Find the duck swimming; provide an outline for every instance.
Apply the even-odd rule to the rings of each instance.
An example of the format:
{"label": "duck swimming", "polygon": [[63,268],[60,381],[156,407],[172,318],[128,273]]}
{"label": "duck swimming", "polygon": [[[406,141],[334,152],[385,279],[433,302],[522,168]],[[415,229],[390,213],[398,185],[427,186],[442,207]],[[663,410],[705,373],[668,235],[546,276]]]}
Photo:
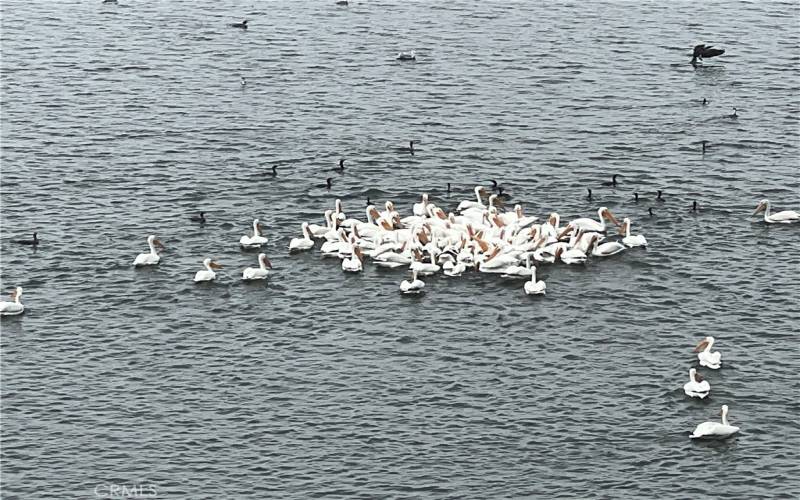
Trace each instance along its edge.
{"label": "duck swimming", "polygon": [[244,20],[240,23],[234,23],[230,24],[231,27],[238,28],[246,30],[248,29],[248,20]]}
{"label": "duck swimming", "polygon": [[36,231],[35,233],[34,231],[32,239],[23,239],[13,240],[13,243],[31,246],[36,246],[40,243],[40,239],[39,241]]}

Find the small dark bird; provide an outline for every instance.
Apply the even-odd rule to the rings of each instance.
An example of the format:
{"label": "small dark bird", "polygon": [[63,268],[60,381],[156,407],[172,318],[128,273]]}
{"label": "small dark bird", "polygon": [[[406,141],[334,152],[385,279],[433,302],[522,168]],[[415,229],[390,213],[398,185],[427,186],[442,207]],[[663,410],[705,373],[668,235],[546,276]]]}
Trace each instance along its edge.
{"label": "small dark bird", "polygon": [[448,182],[447,185],[447,194],[450,194],[451,192],[451,183]]}
{"label": "small dark bird", "polygon": [[200,212],[199,215],[194,215],[189,217],[192,222],[197,222],[203,224],[207,221],[204,215],[204,212]]}
{"label": "small dark bird", "polygon": [[707,140],[703,140],[702,142],[701,140],[702,146],[702,152],[705,153],[707,148],[707,144],[708,142]]}
{"label": "small dark bird", "polygon": [[638,203],[639,199],[639,196],[638,192],[634,192],[634,198],[636,203]]}
{"label": "small dark bird", "polygon": [[737,110],[738,109],[734,107],[733,109],[733,113],[730,115],[728,116],[732,119],[737,119],[738,117]]}
{"label": "small dark bird", "polygon": [[618,174],[614,174],[611,181],[607,181],[602,183],[603,186],[617,186],[617,182],[616,178],[618,177]]}
{"label": "small dark bird", "polygon": [[411,155],[414,155],[414,142],[413,140],[409,142],[409,150]]}
{"label": "small dark bird", "polygon": [[587,188],[588,193],[587,198],[589,200],[593,199],[592,198],[592,190],[589,188]]}
{"label": "small dark bird", "polygon": [[28,239],[24,239],[14,240],[13,243],[32,246],[37,246],[40,242],[40,241],[37,236],[37,232],[33,233],[33,238],[29,240]]}
{"label": "small dark bird", "polygon": [[701,44],[694,47],[691,63],[693,66],[697,66],[697,59],[703,60],[705,58],[709,58],[721,55],[725,53],[725,49],[717,49],[712,46],[708,46]]}
{"label": "small dark bird", "polygon": [[277,165],[273,165],[272,167],[272,171],[271,173],[272,177],[277,177]]}
{"label": "small dark bird", "polygon": [[231,27],[238,28],[246,30],[248,29],[248,20],[244,20],[240,23],[234,23],[230,24]]}
{"label": "small dark bird", "polygon": [[337,5],[343,6],[347,6],[348,4],[348,0],[338,0],[334,3]]}
{"label": "small dark bird", "polygon": [[241,78],[240,83],[241,87],[245,87],[247,84],[245,77],[241,76]]}
{"label": "small dark bird", "polygon": [[368,206],[372,205],[372,203],[369,196],[368,196],[366,200],[366,206]]}
{"label": "small dark bird", "polygon": [[496,180],[490,179],[492,180],[488,181],[492,183],[492,189],[493,191],[497,190],[498,186],[498,182]]}
{"label": "small dark bird", "polygon": [[650,216],[651,217],[655,216],[654,215],[652,207],[650,207],[648,208],[648,212]]}
{"label": "small dark bird", "polygon": [[660,202],[666,201],[662,198],[662,192],[661,190],[657,190],[657,196],[656,200]]}
{"label": "small dark bird", "polygon": [[698,205],[696,199],[694,202],[693,200],[692,211],[693,212],[697,212],[698,209]]}
{"label": "small dark bird", "polygon": [[703,98],[702,105],[705,106],[709,103],[708,102],[706,98]]}
{"label": "small dark bird", "polygon": [[507,198],[508,196],[508,194],[504,193],[505,188],[502,186],[498,186],[498,198]]}
{"label": "small dark bird", "polygon": [[345,168],[344,165],[345,160],[344,159],[340,159],[339,162],[339,167],[332,170],[339,172],[340,173],[344,173]]}
{"label": "small dark bird", "polygon": [[330,177],[326,179],[326,186],[327,190],[330,190],[332,187],[332,180],[334,180]]}
{"label": "small dark bird", "polygon": [[118,0],[103,0],[102,4],[118,4]]}

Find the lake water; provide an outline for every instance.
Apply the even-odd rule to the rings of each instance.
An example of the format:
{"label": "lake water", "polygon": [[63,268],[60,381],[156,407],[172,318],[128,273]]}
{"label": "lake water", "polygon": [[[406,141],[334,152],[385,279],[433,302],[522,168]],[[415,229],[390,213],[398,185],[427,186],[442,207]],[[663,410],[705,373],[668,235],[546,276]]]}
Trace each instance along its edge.
{"label": "lake water", "polygon": [[[9,2],[2,3],[2,291],[23,285],[26,315],[2,320],[2,454],[4,498],[113,498],[112,486],[152,487],[159,498],[798,498],[799,427],[800,224],[769,226],[750,214],[762,197],[784,210],[800,208],[800,38],[797,2],[560,2],[356,2],[343,9],[331,1],[219,2]],[[412,298],[398,293],[403,270],[342,274],[338,260],[286,252],[302,221],[322,223],[322,212],[340,197],[349,216],[363,217],[365,200],[393,200],[405,214],[423,191],[448,211],[494,178],[532,215],[592,216],[600,205],[633,220],[634,232],[646,235],[651,247],[576,266],[543,266],[547,297],[527,297],[520,282],[471,273],[459,279],[427,278],[426,294]],[[243,285],[240,270],[256,260],[237,246],[255,216],[265,223],[274,270],[267,284]],[[724,359],[721,371],[700,370],[713,387],[709,399],[688,401],[681,390],[696,359],[691,349],[705,335],[713,335]],[[742,434],[723,443],[701,444],[687,438],[697,423],[717,418],[722,403]],[[158,268],[137,270],[130,264],[153,233],[168,247]],[[225,267],[214,285],[197,287],[191,279],[205,257],[216,257]],[[687,63],[696,42],[727,49],[695,70]],[[43,241],[37,250],[9,243],[35,231]],[[203,210],[210,221],[203,227],[188,222],[188,215]],[[397,51],[414,49],[417,62],[394,61]],[[616,190],[600,185],[614,173],[622,175]],[[245,17],[252,25],[247,32],[226,26]],[[331,172],[341,157],[348,159],[344,175]],[[415,139],[414,157],[403,148]]]}

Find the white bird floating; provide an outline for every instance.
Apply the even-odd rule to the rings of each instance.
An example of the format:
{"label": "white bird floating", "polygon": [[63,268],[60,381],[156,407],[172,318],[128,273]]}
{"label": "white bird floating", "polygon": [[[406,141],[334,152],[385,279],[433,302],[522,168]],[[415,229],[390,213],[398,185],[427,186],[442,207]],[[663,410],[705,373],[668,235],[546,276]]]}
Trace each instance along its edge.
{"label": "white bird floating", "polygon": [[404,280],[401,282],[400,287],[401,291],[406,294],[416,293],[420,293],[425,286],[424,282],[418,279],[418,272],[416,271],[412,271],[412,281]]}
{"label": "white bird floating", "polygon": [[690,397],[704,398],[708,396],[711,388],[709,383],[701,378],[699,374],[697,374],[695,368],[691,368],[689,371],[689,381],[683,386],[685,394]]}
{"label": "white bird floating", "polygon": [[303,238],[294,238],[290,241],[289,248],[289,252],[296,251],[301,251],[308,250],[314,247],[314,241],[311,236],[309,229],[309,224],[306,222],[302,222],[301,229],[303,234]]}
{"label": "white bird floating", "polygon": [[762,211],[764,212],[764,221],[771,224],[776,223],[790,223],[800,221],[800,212],[789,210],[783,211],[771,214],[771,207],[769,199],[762,199],[759,203],[753,215],[755,215]]}
{"label": "white bird floating", "polygon": [[[272,264],[264,253],[259,253],[258,258],[259,268],[249,267],[244,269],[242,277],[243,280],[262,280],[267,279],[269,273],[272,268]],[[196,278],[195,281],[199,281]]]}
{"label": "white bird floating", "polygon": [[267,244],[268,239],[260,234],[264,229],[262,224],[260,224],[259,219],[253,219],[253,236],[243,235],[240,239],[240,245],[242,248],[249,249],[259,248],[263,245]]}
{"label": "white bird floating", "polygon": [[203,266],[205,267],[205,270],[198,271],[195,275],[194,280],[196,282],[201,282],[212,281],[216,279],[215,269],[221,269],[223,266],[217,263],[210,258],[206,258],[203,262]]}
{"label": "white bird floating", "polygon": [[531,279],[525,283],[524,288],[525,293],[529,295],[544,295],[546,292],[546,284],[543,280],[536,281],[536,268],[532,266],[531,271]]}
{"label": "white bird floating", "polygon": [[160,256],[158,255],[157,248],[164,249],[163,244],[153,235],[151,235],[146,239],[149,247],[149,252],[138,254],[133,263],[134,266],[157,265],[160,261]]}
{"label": "white bird floating", "polygon": [[18,315],[23,313],[25,308],[20,299],[22,295],[23,291],[22,287],[17,287],[10,293],[11,301],[0,301],[0,316],[5,316]]}
{"label": "white bird floating", "polygon": [[699,355],[697,355],[700,365],[712,369],[719,369],[721,365],[721,355],[720,351],[710,352],[715,340],[714,337],[708,336],[698,344],[694,350]]}
{"label": "white bird floating", "polygon": [[724,404],[721,408],[721,423],[708,421],[697,425],[690,437],[693,439],[725,439],[730,437],[738,432],[740,428],[736,426],[729,425],[727,420],[728,406]]}
{"label": "white bird floating", "polygon": [[[621,242],[603,241],[607,220],[620,225],[607,207],[597,209],[599,220],[578,218],[561,227],[561,217],[553,211],[540,224],[535,216],[525,215],[520,205],[507,212],[496,204],[497,194],[488,195],[483,186],[474,186],[475,199],[461,200],[455,212],[447,212],[433,203],[427,193],[423,193],[418,202],[413,203],[411,215],[403,217],[392,201],[386,201],[383,212],[370,203],[365,210],[365,220],[345,216],[342,200],[336,199],[332,209],[324,210],[324,224],[301,224],[302,238],[293,238],[289,245],[290,252],[312,249],[315,239],[321,239],[320,253],[324,256],[342,259],[342,270],[349,272],[363,271],[367,256],[376,266],[387,268],[407,268],[414,273],[413,281],[404,281],[404,291],[417,292],[425,285],[418,277],[442,274],[449,277],[461,276],[469,270],[509,277],[535,277],[534,262],[576,264],[586,264],[590,257],[606,257],[624,251],[627,247]],[[535,291],[544,290],[544,282],[535,279],[525,287]],[[254,237],[259,236],[260,227],[256,219],[254,223]],[[246,236],[241,239],[243,245],[252,243],[252,238]],[[626,219],[625,228],[629,230],[630,220]]]}
{"label": "white bird floating", "polygon": [[623,244],[629,247],[647,246],[647,242],[644,236],[640,235],[630,235],[631,222],[629,218],[624,218],[623,221],[622,226],[620,229],[620,234],[624,236],[622,239]]}

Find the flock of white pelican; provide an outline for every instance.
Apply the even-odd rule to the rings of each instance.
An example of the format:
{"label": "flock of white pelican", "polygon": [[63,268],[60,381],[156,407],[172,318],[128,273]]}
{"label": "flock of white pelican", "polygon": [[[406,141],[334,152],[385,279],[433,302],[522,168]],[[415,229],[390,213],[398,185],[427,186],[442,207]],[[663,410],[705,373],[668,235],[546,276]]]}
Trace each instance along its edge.
{"label": "flock of white pelican", "polygon": [[[698,424],[689,438],[694,439],[724,439],[732,436],[740,430],[737,426],[730,425],[727,420],[728,406],[724,404],[721,408],[721,422],[709,421]],[[708,335],[695,348],[700,366],[715,370],[720,369],[722,364],[720,351],[711,352],[715,339]],[[690,368],[689,373],[689,380],[683,387],[685,394],[690,397],[703,399],[707,397],[711,390],[710,384],[700,376],[695,368]]]}
{"label": "flock of white pelican", "polygon": [[[525,215],[520,204],[508,212],[501,210],[497,194],[489,195],[483,186],[475,186],[475,199],[462,201],[454,213],[448,213],[431,202],[426,193],[412,208],[413,215],[401,217],[390,200],[381,213],[373,204],[366,207],[366,221],[346,217],[340,200],[336,200],[334,208],[324,212],[325,225],[301,223],[301,237],[292,239],[289,245],[290,253],[314,249],[317,240],[324,240],[319,250],[325,256],[336,256],[342,259],[342,271],[362,272],[365,257],[370,257],[375,265],[390,268],[407,266],[412,276],[399,284],[402,293],[420,293],[426,285],[420,278],[441,272],[448,277],[457,277],[469,270],[500,275],[507,278],[528,278],[522,289],[529,295],[546,294],[546,282],[537,279],[536,264],[546,263],[584,264],[590,256],[600,258],[612,256],[633,247],[647,247],[645,236],[631,234],[631,220],[625,217],[620,223],[605,206],[597,209],[597,218],[577,218],[562,226],[560,216],[554,212],[542,223],[535,217]],[[764,223],[783,224],[800,221],[800,212],[789,210],[772,213],[770,201],[762,198],[753,215],[764,212]],[[161,260],[159,253],[165,247],[153,234],[147,238],[149,251],[138,255],[132,263],[136,267],[158,265]],[[251,234],[244,234],[238,242],[243,250],[260,249],[268,243],[262,224],[255,218]],[[242,280],[266,280],[273,265],[263,252],[257,258],[258,267],[248,267],[242,271]],[[16,287],[11,293],[11,301],[0,301],[0,316],[20,315],[26,310],[21,301],[22,287]],[[222,265],[209,258],[202,260],[203,269],[195,273],[194,282],[214,281]],[[619,228],[620,240],[605,240],[608,229],[607,220]],[[13,242],[36,247],[41,242],[34,233],[33,239]],[[190,218],[203,224],[206,220],[202,211],[199,215]],[[695,374],[690,374],[690,384],[694,383]]]}
{"label": "flock of white pelican", "polygon": [[[412,205],[412,213],[404,217],[398,211],[392,201],[386,201],[383,212],[370,203],[365,210],[365,221],[345,215],[341,200],[336,199],[334,207],[324,212],[324,224],[301,223],[301,237],[292,239],[288,247],[291,253],[314,249],[316,240],[321,240],[320,251],[323,256],[341,258],[341,269],[346,272],[361,272],[367,257],[377,266],[388,268],[406,267],[412,275],[400,283],[402,293],[421,293],[426,283],[419,278],[440,273],[448,277],[458,277],[469,270],[499,275],[505,278],[528,278],[522,289],[529,295],[542,295],[546,293],[546,282],[537,279],[536,266],[544,263],[585,264],[589,257],[602,258],[615,255],[633,247],[647,247],[647,242],[643,235],[631,235],[631,221],[627,217],[620,223],[607,207],[598,207],[597,218],[577,218],[562,225],[559,213],[552,213],[540,224],[538,217],[526,215],[519,204],[511,211],[505,211],[500,207],[497,194],[491,194],[482,186],[475,186],[475,198],[462,201],[454,212],[448,213],[431,201],[427,194],[422,194],[420,201]],[[608,229],[617,227],[621,238],[615,241],[607,240]]]}

